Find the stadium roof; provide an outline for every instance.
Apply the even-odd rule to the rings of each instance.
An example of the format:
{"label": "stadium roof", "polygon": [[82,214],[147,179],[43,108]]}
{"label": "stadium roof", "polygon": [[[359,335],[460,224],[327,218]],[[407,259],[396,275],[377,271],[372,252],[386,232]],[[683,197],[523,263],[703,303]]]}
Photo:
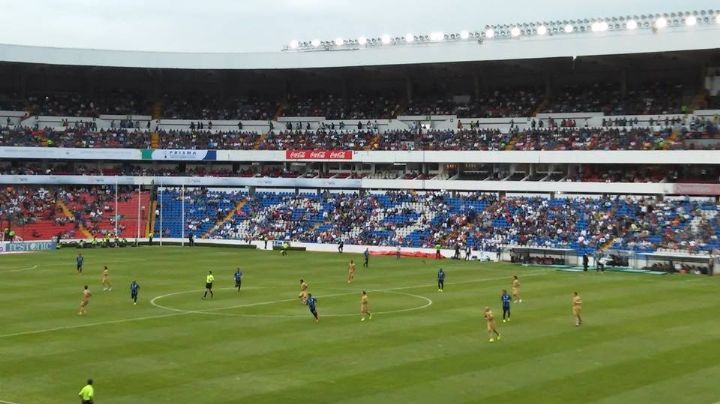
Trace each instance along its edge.
{"label": "stadium roof", "polygon": [[414,46],[361,49],[319,52],[214,53],[192,53],[106,50],[41,47],[14,45],[0,45],[0,61],[11,62],[85,66],[198,69],[284,69],[415,64],[570,57],[669,52],[675,51],[716,49],[720,48],[720,24],[707,24],[694,27],[671,27],[661,30],[612,31],[554,36],[526,36],[500,41],[466,41],[450,43],[430,43]]}

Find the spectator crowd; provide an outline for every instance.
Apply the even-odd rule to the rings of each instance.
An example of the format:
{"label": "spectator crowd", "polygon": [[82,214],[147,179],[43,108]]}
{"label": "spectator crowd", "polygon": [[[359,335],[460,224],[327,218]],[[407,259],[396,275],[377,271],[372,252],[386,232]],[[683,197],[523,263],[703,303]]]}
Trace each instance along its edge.
{"label": "spectator crowd", "polygon": [[692,122],[682,127],[658,129],[647,127],[575,127],[529,128],[521,131],[517,126],[507,131],[492,129],[472,128],[452,130],[391,130],[380,132],[374,129],[321,128],[316,130],[295,129],[291,130],[273,130],[263,136],[255,131],[163,130],[152,133],[143,130],[115,129],[67,128],[63,130],[22,128],[0,128],[0,146],[45,146],[49,147],[162,149],[239,150],[305,150],[312,149],[335,150],[515,150],[519,151],[540,150],[720,150],[720,135],[717,125],[708,120],[701,123]]}
{"label": "spectator crowd", "polygon": [[[324,243],[362,244],[392,247],[401,246],[429,248],[439,244],[444,248],[469,247],[475,250],[494,251],[510,246],[521,246],[571,249],[581,255],[607,249],[653,252],[662,249],[672,249],[695,253],[707,252],[720,247],[720,223],[717,203],[706,199],[671,199],[661,200],[628,196],[551,198],[538,196],[500,196],[496,194],[431,192],[426,193],[395,191],[362,194],[352,193],[301,194],[260,192],[250,195],[233,191],[226,193],[217,191],[208,192],[207,203],[193,194],[194,203],[209,206],[211,201],[225,200],[225,209],[199,212],[191,210],[185,225],[208,222],[216,226],[204,228],[208,237],[222,239],[266,239]],[[181,233],[183,223],[177,222],[168,231],[176,237]],[[179,198],[179,191],[174,191],[170,198]]]}

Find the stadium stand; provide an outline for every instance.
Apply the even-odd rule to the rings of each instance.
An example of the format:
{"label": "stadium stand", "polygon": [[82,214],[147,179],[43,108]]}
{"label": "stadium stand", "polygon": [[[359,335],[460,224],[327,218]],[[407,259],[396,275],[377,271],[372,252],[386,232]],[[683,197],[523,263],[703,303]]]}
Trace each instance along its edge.
{"label": "stadium stand", "polygon": [[[228,239],[249,240],[263,238],[323,243],[334,243],[342,239],[345,243],[383,246],[432,247],[439,243],[445,248],[468,245],[477,250],[493,251],[510,246],[569,248],[579,255],[594,253],[598,249],[614,249],[641,252],[649,252],[666,249],[706,253],[720,246],[720,225],[717,202],[706,199],[691,200],[686,198],[663,200],[628,196],[563,198],[514,196],[501,197],[496,194],[432,192],[428,193],[402,192],[369,193],[364,195],[339,193],[307,194],[257,192],[253,195],[236,191],[211,191],[200,189],[186,191],[186,235],[191,232],[212,239]],[[162,228],[169,237],[180,237],[182,232],[179,210],[182,197],[179,190],[171,190],[164,193],[160,201],[166,221]],[[157,216],[155,228],[160,230],[161,224]]]}
{"label": "stadium stand", "polygon": [[[551,128],[502,131],[497,129],[428,130],[424,131],[392,130],[379,133],[373,130],[278,130],[263,135],[254,131],[158,131],[157,148],[165,149],[272,150],[301,150],[314,149],[337,150],[585,150],[676,150],[718,149],[720,142],[717,124],[709,121],[658,129],[643,127]],[[147,131],[123,129],[93,130],[89,128],[68,128],[63,131],[48,129],[14,128],[0,132],[0,146],[32,146],[98,148],[130,148],[143,149],[152,147],[152,136]]]}
{"label": "stadium stand", "polygon": [[638,89],[628,89],[624,95],[621,87],[616,84],[606,82],[589,85],[573,85],[562,88],[551,100],[544,112],[560,113],[597,111],[609,115],[652,115],[682,113],[687,112],[687,107],[683,102],[683,98],[687,95],[684,87],[681,83],[665,82],[659,82],[641,83]]}
{"label": "stadium stand", "polygon": [[116,211],[114,187],[44,187],[36,188],[27,186],[15,187],[8,186],[0,196],[0,226],[13,228],[19,238],[29,241],[62,238],[99,239],[108,234],[135,238],[137,225],[144,231],[148,220],[147,211],[150,205],[150,194],[146,191],[139,194],[132,189],[120,187],[117,194],[118,200]]}

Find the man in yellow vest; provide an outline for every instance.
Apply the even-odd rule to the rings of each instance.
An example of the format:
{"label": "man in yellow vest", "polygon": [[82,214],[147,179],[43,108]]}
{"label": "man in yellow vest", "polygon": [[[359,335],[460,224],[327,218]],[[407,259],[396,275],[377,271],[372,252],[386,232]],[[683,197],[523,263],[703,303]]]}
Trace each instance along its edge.
{"label": "man in yellow vest", "polygon": [[87,384],[83,387],[79,393],[81,400],[81,404],[93,404],[94,395],[93,380],[88,378]]}

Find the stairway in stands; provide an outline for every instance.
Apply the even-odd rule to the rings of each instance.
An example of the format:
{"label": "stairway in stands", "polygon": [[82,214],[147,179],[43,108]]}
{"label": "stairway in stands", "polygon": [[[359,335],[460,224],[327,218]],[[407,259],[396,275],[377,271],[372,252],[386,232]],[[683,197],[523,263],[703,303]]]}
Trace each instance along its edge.
{"label": "stairway in stands", "polygon": [[226,216],[221,220],[216,222],[216,223],[213,227],[203,234],[201,238],[205,239],[210,238],[211,234],[221,228],[227,223],[231,221],[234,217],[236,213],[240,211],[245,205],[247,202],[246,198],[238,201],[234,209],[228,212]]}
{"label": "stairway in stands", "polygon": [[267,135],[265,134],[260,134],[257,138],[253,146],[254,151],[255,150],[259,150],[261,145],[263,144],[265,140]]}
{"label": "stairway in stands", "polygon": [[375,150],[379,149],[381,138],[380,134],[375,134],[366,146],[365,146],[364,150]]}
{"label": "stairway in stands", "polygon": [[160,119],[162,114],[162,103],[159,101],[155,101],[152,106],[151,115],[153,119]]}
{"label": "stairway in stands", "polygon": [[154,149],[158,149],[160,146],[160,138],[159,133],[155,132],[154,131],[151,135],[151,147],[154,151]]}
{"label": "stairway in stands", "polygon": [[[25,224],[20,226],[14,225],[13,229],[16,233],[18,240],[26,241],[41,240],[49,240],[54,238],[58,233],[74,235],[80,233],[73,222],[69,222],[62,224],[57,223],[52,217],[49,211],[41,213],[35,212],[36,213],[22,212],[26,215],[31,215],[35,218],[35,222]],[[64,215],[61,204],[63,202],[59,202],[52,206],[54,214],[59,216]]]}
{"label": "stairway in stands", "polygon": [[[156,120],[161,119],[162,111],[162,103],[159,101],[155,101],[152,106],[151,114],[152,118]],[[154,150],[160,148],[160,135],[155,131],[151,133],[151,148]]]}
{"label": "stairway in stands", "polygon": [[[76,215],[69,209],[66,203],[61,200],[58,200],[57,203],[58,208],[62,211],[66,218],[70,219],[74,219]],[[76,228],[78,232],[75,237],[86,238],[92,238],[91,234],[85,226],[81,222]]]}

